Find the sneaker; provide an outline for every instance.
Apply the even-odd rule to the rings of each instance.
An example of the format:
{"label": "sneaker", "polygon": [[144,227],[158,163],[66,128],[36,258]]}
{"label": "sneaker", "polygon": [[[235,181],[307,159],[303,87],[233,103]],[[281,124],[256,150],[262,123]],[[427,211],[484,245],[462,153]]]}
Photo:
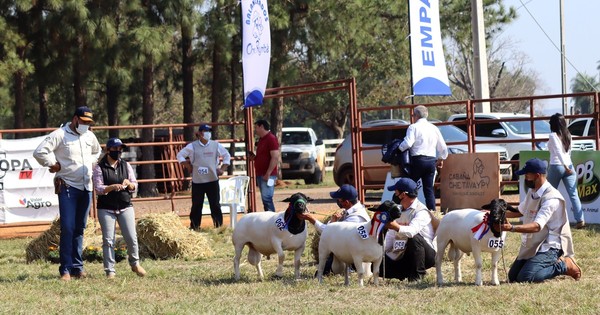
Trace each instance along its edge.
{"label": "sneaker", "polygon": [[581,269],[576,262],[573,257],[561,257],[560,259],[564,262],[567,268],[566,272],[565,274],[572,277],[573,279],[578,280],[581,278],[582,273]]}
{"label": "sneaker", "polygon": [[577,222],[576,227],[576,229],[582,229],[586,227],[585,221],[581,220],[583,221]]}
{"label": "sneaker", "polygon": [[137,274],[138,276],[143,277],[146,275],[146,271],[138,264],[136,265],[131,267],[131,270]]}
{"label": "sneaker", "polygon": [[80,273],[71,275],[73,278],[80,279],[84,279],[88,277],[88,275],[86,271],[81,271]]}
{"label": "sneaker", "polygon": [[66,274],[62,274],[60,278],[61,281],[70,281],[71,279],[71,277],[69,273],[64,273]]}
{"label": "sneaker", "polygon": [[110,272],[106,274],[107,279],[115,279],[116,275],[114,272]]}

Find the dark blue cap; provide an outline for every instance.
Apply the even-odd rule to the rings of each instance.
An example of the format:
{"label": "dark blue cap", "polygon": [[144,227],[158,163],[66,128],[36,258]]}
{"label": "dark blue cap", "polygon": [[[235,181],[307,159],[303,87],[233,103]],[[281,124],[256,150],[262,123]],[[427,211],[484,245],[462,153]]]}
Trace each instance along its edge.
{"label": "dark blue cap", "polygon": [[93,118],[93,114],[90,108],[89,108],[85,106],[82,106],[77,108],[74,115],[79,117],[82,121],[90,122],[94,122]]}
{"label": "dark blue cap", "polygon": [[203,124],[199,126],[199,131],[212,131],[212,127],[211,126],[206,124]]}
{"label": "dark blue cap", "polygon": [[106,146],[106,148],[109,149],[113,147],[117,147],[120,146],[124,148],[127,146],[118,138],[111,138],[107,141]]}
{"label": "dark blue cap", "polygon": [[412,179],[404,177],[400,178],[399,178],[397,182],[393,185],[386,188],[390,191],[394,191],[397,190],[401,192],[417,193],[417,185]]}
{"label": "dark blue cap", "polygon": [[343,184],[337,191],[333,192],[330,193],[330,196],[335,199],[353,200],[357,198],[358,196],[357,191],[354,186],[347,184]]}
{"label": "dark blue cap", "polygon": [[525,174],[528,173],[546,174],[547,168],[547,163],[544,161],[540,159],[536,158],[532,158],[526,162],[524,167],[520,170],[516,171],[515,174],[520,176]]}

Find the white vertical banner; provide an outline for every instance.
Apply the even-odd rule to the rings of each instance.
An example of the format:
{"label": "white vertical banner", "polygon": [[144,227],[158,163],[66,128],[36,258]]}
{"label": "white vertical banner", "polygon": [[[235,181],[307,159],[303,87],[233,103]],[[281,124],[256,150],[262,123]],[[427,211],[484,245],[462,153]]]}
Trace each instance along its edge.
{"label": "white vertical banner", "polygon": [[33,138],[13,140],[0,139],[0,224],[35,221],[53,221],[58,215],[58,199],[54,192],[53,180],[54,174],[49,173],[49,169],[38,164],[33,157],[33,152],[46,136]]}
{"label": "white vertical banner", "polygon": [[244,83],[244,106],[248,107],[262,105],[268,78],[270,64],[271,46],[269,16],[266,0],[242,0],[242,44],[243,79]]}
{"label": "white vertical banner", "polygon": [[444,54],[441,34],[439,14],[439,0],[409,0],[411,59],[413,90],[413,95],[451,95]]}

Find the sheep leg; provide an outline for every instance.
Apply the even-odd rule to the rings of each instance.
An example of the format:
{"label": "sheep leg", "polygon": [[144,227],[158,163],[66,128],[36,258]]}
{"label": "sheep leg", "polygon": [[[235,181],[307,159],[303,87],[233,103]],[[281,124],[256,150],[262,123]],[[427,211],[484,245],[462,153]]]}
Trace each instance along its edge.
{"label": "sheep leg", "polygon": [[436,267],[436,271],[437,283],[438,285],[442,285],[444,281],[443,278],[442,269],[442,265],[446,247],[447,247],[448,243],[448,241],[444,239],[438,238],[440,237],[438,234],[437,245],[437,249],[435,261]]}
{"label": "sheep leg", "polygon": [[344,270],[345,278],[344,285],[346,286],[350,285],[349,284],[350,265],[346,264],[344,264]]}
{"label": "sheep leg", "polygon": [[359,257],[355,256],[354,258],[353,256],[354,263],[358,277],[358,281],[359,287],[363,287],[364,285],[364,279],[365,271],[362,257]]}
{"label": "sheep leg", "polygon": [[449,257],[453,262],[455,274],[455,282],[462,282],[461,260],[464,252],[460,251],[451,241],[450,246],[449,253]]}
{"label": "sheep leg", "polygon": [[271,241],[273,248],[276,252],[278,257],[278,265],[275,273],[275,277],[283,278],[283,265],[285,257],[285,254],[283,250],[281,240],[276,237],[272,237]]}
{"label": "sheep leg", "polygon": [[319,284],[323,282],[323,274],[327,259],[331,252],[326,249],[325,247],[320,245],[319,248],[319,263],[318,267],[317,278],[319,280]]}
{"label": "sheep leg", "polygon": [[304,246],[299,247],[301,248],[296,249],[294,257],[295,278],[296,279],[300,279],[300,260],[304,250]]}
{"label": "sheep leg", "polygon": [[[475,284],[480,287],[483,283],[482,278],[482,262],[481,247],[480,249],[481,244],[473,238],[472,243],[472,249],[473,257],[475,261],[476,275],[475,280]],[[478,244],[473,244],[473,242],[475,242]]]}
{"label": "sheep leg", "polygon": [[498,273],[497,269],[498,263],[500,259],[501,254],[500,250],[498,250],[493,252],[492,253],[492,283],[495,285],[499,285]]}
{"label": "sheep leg", "polygon": [[370,272],[371,266],[373,267],[372,276],[374,285],[377,286],[379,285],[379,274],[382,260],[383,260],[382,256],[379,257],[379,258],[372,263],[365,263],[362,265],[366,268],[368,268],[365,272],[366,275]]}
{"label": "sheep leg", "polygon": [[235,254],[233,262],[234,264],[234,277],[236,281],[240,279],[240,262],[241,256],[244,246],[244,244],[234,244],[235,250]]}

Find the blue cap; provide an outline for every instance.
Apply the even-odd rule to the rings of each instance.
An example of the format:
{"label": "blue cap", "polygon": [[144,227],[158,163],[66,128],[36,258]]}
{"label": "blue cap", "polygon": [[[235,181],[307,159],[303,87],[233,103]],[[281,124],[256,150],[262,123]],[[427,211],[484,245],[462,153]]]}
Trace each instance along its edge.
{"label": "blue cap", "polygon": [[124,148],[127,146],[118,138],[111,138],[107,141],[106,146],[106,148],[109,149],[113,147],[117,147],[120,146]]}
{"label": "blue cap", "polygon": [[212,131],[212,127],[211,126],[206,124],[203,124],[199,126],[199,131]]}
{"label": "blue cap", "polygon": [[79,117],[82,121],[90,122],[94,122],[93,118],[93,114],[90,108],[89,108],[85,106],[82,106],[77,108],[74,115]]}
{"label": "blue cap", "polygon": [[417,184],[411,179],[410,178],[402,177],[393,185],[387,187],[388,191],[393,191],[397,190],[403,192],[417,193]]}
{"label": "blue cap", "polygon": [[337,199],[352,200],[357,199],[358,196],[357,191],[354,186],[347,184],[343,184],[338,190],[334,192],[330,192],[330,196],[335,199]]}
{"label": "blue cap", "polygon": [[536,158],[532,158],[526,162],[524,167],[522,169],[515,172],[516,175],[523,175],[527,173],[547,174],[546,173],[547,167],[547,163],[544,161],[540,159]]}

